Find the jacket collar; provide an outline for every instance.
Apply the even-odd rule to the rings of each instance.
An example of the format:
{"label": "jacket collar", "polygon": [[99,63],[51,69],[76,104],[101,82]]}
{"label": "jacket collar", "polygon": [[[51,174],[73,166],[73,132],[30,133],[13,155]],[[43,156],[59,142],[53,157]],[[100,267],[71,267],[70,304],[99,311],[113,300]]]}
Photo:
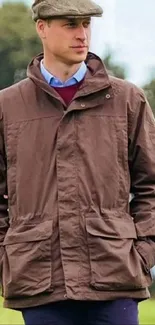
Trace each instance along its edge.
{"label": "jacket collar", "polygon": [[[87,66],[87,70],[84,81],[78,91],[75,98],[88,95],[110,87],[111,85],[110,80],[108,75],[104,64],[101,60],[96,54],[89,52],[87,58],[85,62]],[[45,80],[41,73],[40,68],[40,63],[43,58],[43,53],[42,53],[38,55],[29,63],[27,70],[27,76],[39,87],[50,95],[51,95],[60,100],[60,98],[58,94]]]}

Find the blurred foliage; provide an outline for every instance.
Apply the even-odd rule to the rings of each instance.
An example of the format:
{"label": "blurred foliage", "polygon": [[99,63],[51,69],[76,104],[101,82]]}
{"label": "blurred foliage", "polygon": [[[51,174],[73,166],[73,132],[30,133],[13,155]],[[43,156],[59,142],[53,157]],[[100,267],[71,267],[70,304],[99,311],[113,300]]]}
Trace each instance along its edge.
{"label": "blurred foliage", "polygon": [[[0,8],[0,77],[0,89],[7,87],[20,80],[26,77],[26,70],[27,66],[30,61],[34,56],[42,51],[42,46],[40,41],[35,30],[35,25],[31,18],[31,14],[29,6],[23,2],[4,2]],[[116,77],[124,79],[126,78],[126,71],[124,67],[119,64],[114,63],[113,58],[114,60],[115,54],[109,48],[103,60],[110,75],[116,76]],[[155,78],[143,87],[148,98],[150,105],[155,113]]]}
{"label": "blurred foliage", "polygon": [[155,299],[155,280],[154,280],[152,285],[149,289],[151,296],[151,297]]}
{"label": "blurred foliage", "polygon": [[[107,69],[109,73],[109,74],[122,79],[126,79],[126,71],[124,67],[117,64],[113,63],[114,53],[112,53],[109,49],[103,60]],[[145,85],[142,86],[143,89],[150,105],[155,116],[155,76],[150,82]]]}
{"label": "blurred foliage", "polygon": [[150,82],[143,86],[143,88],[145,92],[149,102],[153,111],[153,112],[155,116],[155,78],[150,81]]}
{"label": "blurred foliage", "polygon": [[113,60],[113,54],[111,50],[108,50],[108,51],[103,59],[105,65],[109,74],[118,78],[125,79],[126,75],[126,72],[124,67],[114,63]]}
{"label": "blurred foliage", "polygon": [[35,26],[32,20],[29,7],[25,4],[21,2],[9,3],[11,2],[4,2],[0,8],[0,77],[0,89],[4,88],[25,77],[26,68],[29,61],[32,57],[41,51],[41,44],[39,39],[36,34]]}

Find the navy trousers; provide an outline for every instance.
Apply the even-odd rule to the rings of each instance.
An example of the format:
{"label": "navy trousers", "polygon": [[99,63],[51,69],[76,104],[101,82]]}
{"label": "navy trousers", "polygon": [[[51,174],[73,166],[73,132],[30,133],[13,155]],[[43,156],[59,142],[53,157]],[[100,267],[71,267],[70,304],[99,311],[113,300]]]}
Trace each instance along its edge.
{"label": "navy trousers", "polygon": [[85,325],[138,325],[138,301],[131,299],[118,299],[111,301],[104,301],[100,302],[96,301],[76,301],[70,300],[58,302],[51,303],[46,305],[28,308],[22,310],[23,317],[26,325]]}

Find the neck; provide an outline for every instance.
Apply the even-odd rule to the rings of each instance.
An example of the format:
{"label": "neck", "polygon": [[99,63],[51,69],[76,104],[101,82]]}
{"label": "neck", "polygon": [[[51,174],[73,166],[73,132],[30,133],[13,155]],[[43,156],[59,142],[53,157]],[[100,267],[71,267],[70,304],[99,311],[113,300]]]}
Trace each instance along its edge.
{"label": "neck", "polygon": [[57,60],[53,58],[52,60],[50,57],[50,61],[44,54],[44,58],[43,63],[45,68],[54,76],[63,82],[67,81],[70,78],[77,72],[81,65],[81,63],[70,65],[65,64],[64,62],[58,61]]}

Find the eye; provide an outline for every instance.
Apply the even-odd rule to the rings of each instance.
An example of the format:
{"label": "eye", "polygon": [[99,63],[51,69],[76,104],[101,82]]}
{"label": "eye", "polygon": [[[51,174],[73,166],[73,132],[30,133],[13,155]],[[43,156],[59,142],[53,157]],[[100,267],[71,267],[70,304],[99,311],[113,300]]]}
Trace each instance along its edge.
{"label": "eye", "polygon": [[67,25],[69,27],[74,28],[78,25],[74,22],[68,22]]}
{"label": "eye", "polygon": [[83,23],[83,27],[88,28],[90,24],[90,21],[85,22]]}

